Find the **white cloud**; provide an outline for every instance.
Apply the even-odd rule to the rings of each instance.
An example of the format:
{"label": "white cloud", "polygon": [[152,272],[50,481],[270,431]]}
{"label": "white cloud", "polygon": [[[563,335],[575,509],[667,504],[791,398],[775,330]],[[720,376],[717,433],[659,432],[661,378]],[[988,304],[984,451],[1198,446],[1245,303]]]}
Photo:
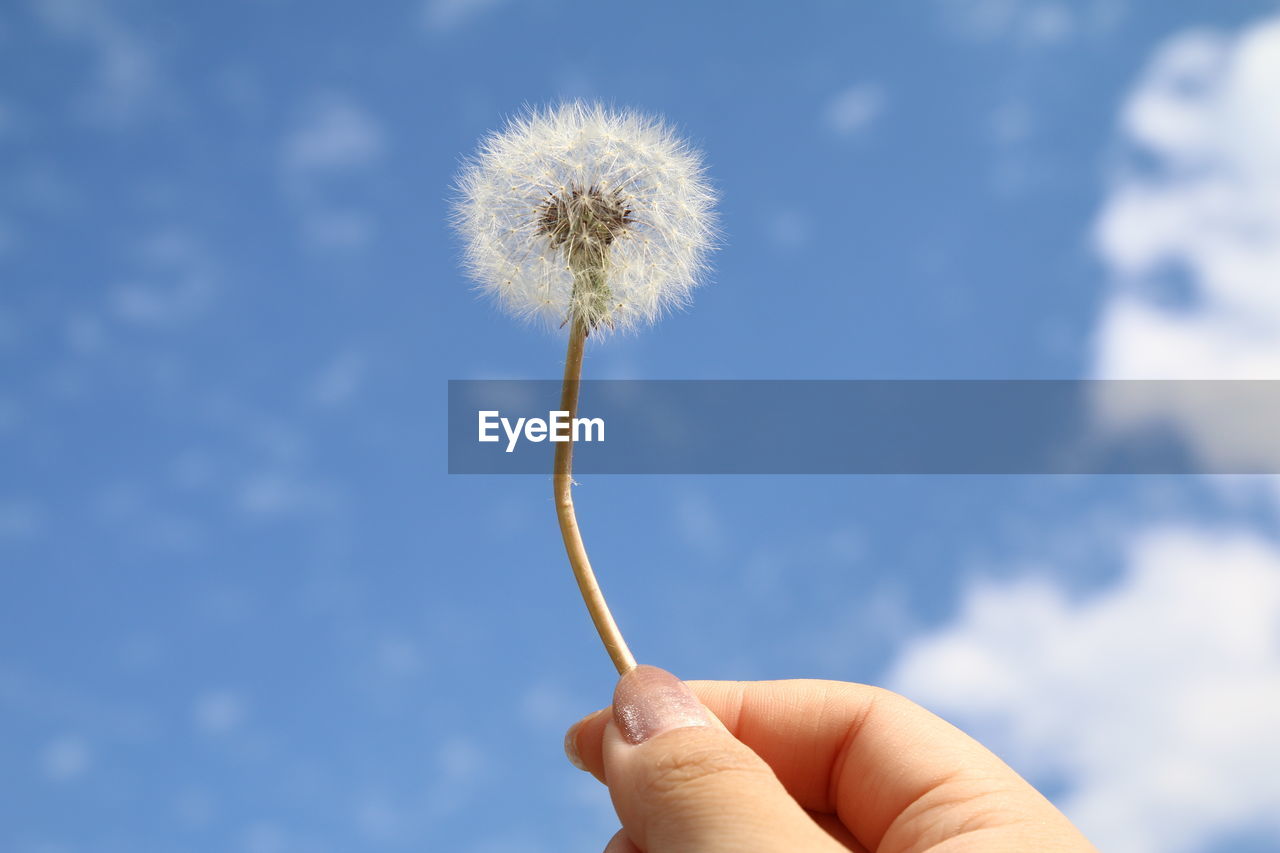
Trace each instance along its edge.
{"label": "white cloud", "polygon": [[1146,853],[1202,850],[1223,832],[1260,828],[1280,842],[1280,773],[1274,772],[1280,746],[1280,548],[1249,533],[1163,526],[1139,532],[1129,541],[1125,572],[1114,586],[1077,601],[1049,579],[1030,578],[1007,585],[973,583],[955,620],[936,633],[918,638],[904,648],[888,679],[891,686],[961,723],[1034,777],[1067,780],[1060,804],[1100,848]]}
{"label": "white cloud", "polygon": [[828,101],[823,112],[823,122],[828,129],[837,135],[847,137],[855,135],[867,129],[883,112],[886,100],[882,87],[869,83],[858,83],[839,92]]}
{"label": "white cloud", "polygon": [[423,7],[422,19],[425,27],[432,32],[442,33],[453,31],[477,18],[503,5],[506,0],[427,0]]}
{"label": "white cloud", "polygon": [[1280,372],[1280,112],[1280,17],[1260,23],[1233,37],[1202,31],[1187,32],[1169,41],[1159,51],[1123,107],[1121,139],[1134,158],[1115,175],[1095,227],[1096,247],[1114,282],[1095,338],[1095,373],[1106,378],[1275,378]]}
{"label": "white cloud", "polygon": [[[1093,374],[1106,379],[1280,379],[1280,109],[1280,17],[1272,17],[1232,35],[1199,29],[1178,34],[1160,47],[1125,102],[1120,118],[1120,141],[1125,157],[1112,180],[1094,228],[1094,243],[1112,281],[1094,335]],[[1103,427],[1117,432],[1164,422],[1181,432],[1210,471],[1243,466],[1275,470],[1274,408],[1259,400],[1256,412],[1206,405],[1181,386],[1169,386],[1174,393],[1137,396],[1100,385],[1097,410]],[[1280,498],[1280,481],[1260,477],[1245,485]]]}

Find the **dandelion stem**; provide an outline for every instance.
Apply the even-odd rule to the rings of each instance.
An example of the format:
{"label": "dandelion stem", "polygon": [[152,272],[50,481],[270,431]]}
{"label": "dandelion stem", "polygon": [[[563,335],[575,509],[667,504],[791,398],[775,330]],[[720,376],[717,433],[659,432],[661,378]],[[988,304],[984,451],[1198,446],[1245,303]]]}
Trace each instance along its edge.
{"label": "dandelion stem", "polygon": [[[554,461],[554,491],[557,515],[567,555],[580,591],[595,627],[619,674],[624,674],[636,667],[636,663],[611,613],[592,569],[577,523],[572,496],[572,466],[573,446],[571,430],[569,441],[557,443]],[[580,381],[586,337],[590,330],[589,322],[574,313],[569,320],[570,330],[560,405],[560,409],[567,412],[571,422],[577,415]]]}

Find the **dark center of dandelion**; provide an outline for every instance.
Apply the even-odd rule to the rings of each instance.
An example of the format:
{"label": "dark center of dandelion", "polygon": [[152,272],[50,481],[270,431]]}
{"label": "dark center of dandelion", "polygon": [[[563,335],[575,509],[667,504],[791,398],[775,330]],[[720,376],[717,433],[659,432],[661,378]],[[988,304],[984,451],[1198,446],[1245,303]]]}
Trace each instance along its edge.
{"label": "dark center of dandelion", "polygon": [[538,209],[537,232],[547,237],[552,248],[563,251],[568,265],[574,276],[571,314],[578,316],[590,329],[601,323],[609,323],[611,293],[607,284],[606,272],[609,247],[634,221],[631,210],[618,190],[609,191],[594,185],[585,189],[575,186],[549,196]]}
{"label": "dark center of dandelion", "polygon": [[583,251],[603,253],[612,243],[633,222],[632,213],[618,190],[608,191],[594,185],[588,188],[572,187],[551,196],[539,207],[538,232],[548,237],[553,248],[564,248],[571,257]]}

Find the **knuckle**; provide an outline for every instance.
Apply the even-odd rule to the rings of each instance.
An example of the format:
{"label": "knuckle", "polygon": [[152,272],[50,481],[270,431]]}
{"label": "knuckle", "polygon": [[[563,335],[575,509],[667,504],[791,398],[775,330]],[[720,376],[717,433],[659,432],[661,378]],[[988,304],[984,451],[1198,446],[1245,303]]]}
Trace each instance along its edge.
{"label": "knuckle", "polygon": [[685,793],[694,788],[715,785],[736,777],[755,776],[770,772],[756,756],[744,750],[727,749],[718,745],[689,745],[666,751],[652,764],[642,786],[644,794],[662,797],[678,792]]}
{"label": "knuckle", "polygon": [[875,685],[841,685],[840,689],[844,691],[850,696],[856,699],[859,704],[870,706],[880,705],[889,707],[912,706],[916,704],[903,695],[883,687]]}
{"label": "knuckle", "polygon": [[1008,793],[1000,782],[978,775],[957,773],[940,780],[917,797],[899,816],[897,823],[902,834],[923,846],[979,830],[1007,825],[1019,817],[1019,810],[1011,805]]}

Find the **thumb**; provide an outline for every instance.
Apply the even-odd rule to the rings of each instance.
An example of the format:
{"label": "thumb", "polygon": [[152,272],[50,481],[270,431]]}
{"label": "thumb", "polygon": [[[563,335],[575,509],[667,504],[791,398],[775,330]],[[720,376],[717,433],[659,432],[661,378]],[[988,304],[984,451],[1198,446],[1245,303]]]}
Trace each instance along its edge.
{"label": "thumb", "polygon": [[642,665],[622,676],[614,693],[613,719],[606,727],[603,746],[604,774],[617,812],[627,836],[645,853],[706,853],[762,851],[845,851],[821,829],[786,791],[769,766],[751,750],[732,736],[679,679],[662,669]]}

